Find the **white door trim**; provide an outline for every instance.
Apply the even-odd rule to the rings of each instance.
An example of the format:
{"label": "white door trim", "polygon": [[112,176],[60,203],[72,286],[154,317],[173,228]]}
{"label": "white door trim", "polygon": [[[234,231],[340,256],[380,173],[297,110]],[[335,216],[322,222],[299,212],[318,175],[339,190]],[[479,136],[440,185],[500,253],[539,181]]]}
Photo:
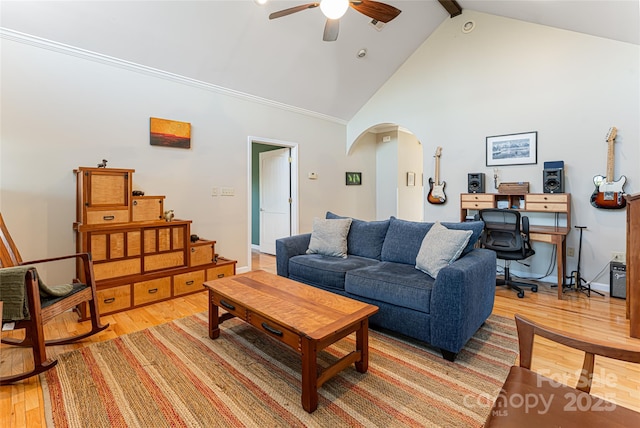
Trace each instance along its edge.
{"label": "white door trim", "polygon": [[252,182],[251,178],[252,170],[252,143],[257,143],[291,148],[291,195],[292,199],[291,208],[291,234],[295,235],[299,233],[299,207],[298,202],[299,198],[298,179],[298,144],[296,143],[254,136],[248,136],[247,143],[248,147],[247,151],[248,155],[247,182],[247,203],[248,211],[247,234],[247,256],[248,264],[247,272],[252,269],[251,251],[252,247],[251,241],[252,217]]}

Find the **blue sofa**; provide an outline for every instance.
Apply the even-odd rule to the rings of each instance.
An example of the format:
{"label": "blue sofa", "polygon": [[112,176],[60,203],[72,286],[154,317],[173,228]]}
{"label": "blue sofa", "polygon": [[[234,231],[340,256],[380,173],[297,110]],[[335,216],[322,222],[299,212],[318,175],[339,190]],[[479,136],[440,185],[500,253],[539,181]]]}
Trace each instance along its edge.
{"label": "blue sofa", "polygon": [[[371,317],[369,325],[390,330],[428,343],[440,349],[444,358],[453,362],[461,349],[491,314],[494,302],[496,278],[496,257],[495,252],[474,247],[483,229],[483,222],[441,223],[448,229],[472,230],[472,235],[459,258],[438,272],[435,279],[416,268],[416,259],[424,238],[434,223],[406,221],[392,217],[387,220],[370,222],[353,219],[347,237],[347,254],[345,258],[307,253],[311,237],[310,233],[278,239],[276,243],[277,274],[306,284],[378,306],[380,311]],[[344,218],[328,212],[326,218]]]}

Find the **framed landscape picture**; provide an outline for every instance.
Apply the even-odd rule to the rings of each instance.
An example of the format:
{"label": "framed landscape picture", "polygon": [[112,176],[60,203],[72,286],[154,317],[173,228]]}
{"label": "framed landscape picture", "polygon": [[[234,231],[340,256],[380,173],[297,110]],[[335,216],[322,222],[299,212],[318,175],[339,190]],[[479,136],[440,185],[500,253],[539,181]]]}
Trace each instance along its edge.
{"label": "framed landscape picture", "polygon": [[533,164],[537,164],[537,131],[530,132],[486,137],[486,166],[518,165]]}
{"label": "framed landscape picture", "polygon": [[186,122],[182,122],[156,118],[151,117],[150,120],[150,145],[159,146],[190,149],[190,138],[191,124]]}

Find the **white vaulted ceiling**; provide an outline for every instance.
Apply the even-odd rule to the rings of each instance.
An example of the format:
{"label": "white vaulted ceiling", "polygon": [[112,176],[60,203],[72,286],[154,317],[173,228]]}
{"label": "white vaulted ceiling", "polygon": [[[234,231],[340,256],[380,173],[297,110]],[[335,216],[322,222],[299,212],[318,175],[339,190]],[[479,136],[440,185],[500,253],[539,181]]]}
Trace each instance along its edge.
{"label": "white vaulted ceiling", "polygon": [[[271,12],[305,3],[305,1],[270,1],[263,7],[251,0],[214,1],[54,1],[1,1],[0,26],[14,34],[22,33],[179,75],[214,85],[348,121],[376,91],[449,15],[436,0],[386,1],[403,12],[380,31],[370,25],[371,19],[350,8],[341,20],[338,41],[322,42],[325,19],[319,7],[270,21],[268,16]],[[640,45],[639,0],[517,0],[513,1],[457,0],[462,8],[570,30]],[[357,52],[364,48],[368,50],[365,58],[357,58]]]}

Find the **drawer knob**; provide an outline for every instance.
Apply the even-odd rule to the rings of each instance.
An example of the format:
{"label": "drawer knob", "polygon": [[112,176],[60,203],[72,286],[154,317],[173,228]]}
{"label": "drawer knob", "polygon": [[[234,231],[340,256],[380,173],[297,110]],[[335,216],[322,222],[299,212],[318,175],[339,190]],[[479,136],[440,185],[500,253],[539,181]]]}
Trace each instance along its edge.
{"label": "drawer knob", "polygon": [[158,289],[156,288],[152,288],[154,289],[149,289],[148,292],[149,294],[153,294],[158,292]]}
{"label": "drawer knob", "polygon": [[103,220],[107,221],[114,220],[115,218],[115,216],[113,215],[109,215],[107,216],[103,216]]}
{"label": "drawer knob", "polygon": [[226,275],[223,273],[219,274],[217,276],[218,278],[222,278]]}
{"label": "drawer knob", "polygon": [[136,206],[138,203],[138,201],[133,201],[133,205]]}
{"label": "drawer knob", "polygon": [[115,302],[115,297],[111,297],[113,298],[108,298],[103,300],[103,303],[108,304]]}
{"label": "drawer knob", "polygon": [[227,309],[231,310],[235,310],[236,309],[234,305],[228,303],[223,300],[220,300],[220,304]]}
{"label": "drawer knob", "polygon": [[186,284],[187,285],[193,285],[195,281],[193,280],[189,280],[191,281],[187,281]]}
{"label": "drawer knob", "polygon": [[191,252],[194,253],[195,253],[196,249],[195,251],[195,248],[191,248]]}
{"label": "drawer knob", "polygon": [[264,329],[273,334],[277,336],[283,336],[283,335],[282,331],[280,331],[268,325],[268,324],[264,322],[261,324]]}

